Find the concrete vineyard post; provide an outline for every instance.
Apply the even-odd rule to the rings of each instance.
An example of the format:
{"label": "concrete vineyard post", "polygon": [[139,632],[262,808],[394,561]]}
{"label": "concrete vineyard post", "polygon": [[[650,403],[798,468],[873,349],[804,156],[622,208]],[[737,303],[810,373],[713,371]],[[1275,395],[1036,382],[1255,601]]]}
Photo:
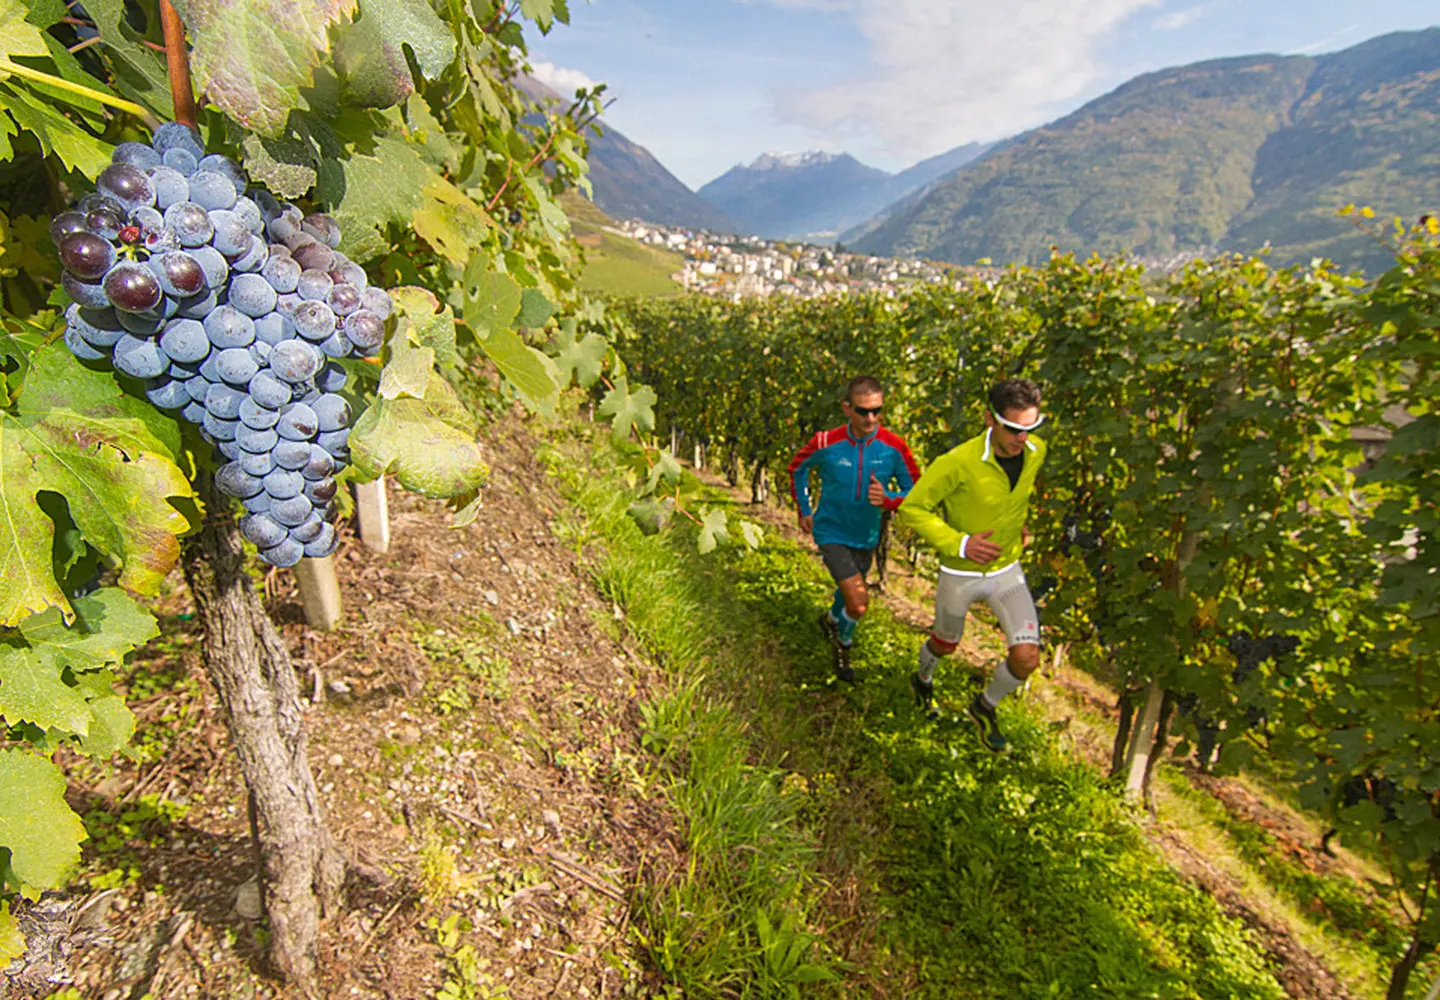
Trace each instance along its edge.
{"label": "concrete vineyard post", "polygon": [[333,630],[343,616],[341,597],[332,555],[321,558],[304,558],[294,568],[298,588],[306,621],[310,627],[325,631]]}
{"label": "concrete vineyard post", "polygon": [[353,484],[358,530],[361,540],[371,551],[382,554],[388,551],[390,540],[390,531],[385,476],[371,482]]}

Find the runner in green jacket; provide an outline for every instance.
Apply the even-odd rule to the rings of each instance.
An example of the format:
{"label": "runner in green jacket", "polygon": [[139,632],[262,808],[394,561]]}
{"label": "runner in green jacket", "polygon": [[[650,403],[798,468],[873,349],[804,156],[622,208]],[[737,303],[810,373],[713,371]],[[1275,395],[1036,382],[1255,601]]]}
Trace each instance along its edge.
{"label": "runner in green jacket", "polygon": [[1001,700],[1020,687],[1039,662],[1039,636],[1037,613],[1020,564],[1030,497],[1046,453],[1045,443],[1029,434],[1042,423],[1040,390],[1029,380],[1010,378],[990,390],[985,433],[963,443],[934,462],[921,477],[897,511],[899,522],[915,530],[940,556],[934,629],[919,653],[919,668],[910,679],[920,707],[932,711],[934,671],[940,660],[953,652],[961,639],[970,604],[981,599],[990,604],[1007,636],[1008,656],[997,663],[988,687],[974,697],[967,710],[987,748],[998,753],[1007,747],[995,711]]}

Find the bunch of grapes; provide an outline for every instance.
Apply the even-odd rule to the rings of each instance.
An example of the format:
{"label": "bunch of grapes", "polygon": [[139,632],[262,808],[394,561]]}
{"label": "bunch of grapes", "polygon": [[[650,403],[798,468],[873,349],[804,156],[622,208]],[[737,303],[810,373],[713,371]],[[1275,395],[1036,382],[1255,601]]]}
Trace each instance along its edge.
{"label": "bunch of grapes", "polygon": [[124,374],[143,381],[149,401],[194,423],[226,460],[216,473],[216,487],[245,506],[241,529],[267,562],[282,567],[331,553],[337,543],[331,517],[338,473],[348,458],[350,409],[341,395],[347,375],[335,359],[373,356],[380,349],[392,303],[385,290],[369,286],[364,270],[336,250],[341,234],[336,220],[322,214],[309,215],[250,186],[238,164],[222,155],[206,155],[195,130],[177,122],[157,128],[152,144],[123,142],[97,181],[97,191],[54,219],[49,229],[64,266],[62,284],[74,302],[67,311],[66,345],[84,361],[107,361]]}

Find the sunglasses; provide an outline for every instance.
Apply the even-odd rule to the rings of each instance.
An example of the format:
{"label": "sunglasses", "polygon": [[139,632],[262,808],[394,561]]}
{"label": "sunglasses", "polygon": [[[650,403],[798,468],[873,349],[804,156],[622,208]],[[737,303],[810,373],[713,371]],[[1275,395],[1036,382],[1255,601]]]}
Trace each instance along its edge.
{"label": "sunglasses", "polygon": [[869,408],[856,406],[852,404],[851,409],[853,412],[865,417],[878,416],[881,414],[883,407],[879,406]]}
{"label": "sunglasses", "polygon": [[1045,421],[1045,415],[1040,415],[1033,423],[1026,425],[1008,420],[996,412],[992,410],[992,414],[995,420],[1004,427],[1010,430],[1018,432],[1029,432],[1041,426]]}

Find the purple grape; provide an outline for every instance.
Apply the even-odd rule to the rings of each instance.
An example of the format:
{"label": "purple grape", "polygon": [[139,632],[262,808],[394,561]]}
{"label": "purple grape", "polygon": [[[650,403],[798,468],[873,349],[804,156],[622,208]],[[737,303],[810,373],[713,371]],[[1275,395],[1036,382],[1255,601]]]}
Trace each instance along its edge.
{"label": "purple grape", "polygon": [[331,361],[315,376],[316,388],[325,393],[337,393],[343,389],[348,381],[348,375],[343,367]]}
{"label": "purple grape", "polygon": [[242,450],[254,453],[270,453],[279,439],[278,435],[272,430],[259,430],[247,427],[242,424],[236,428],[235,438]]}
{"label": "purple grape", "polygon": [[86,222],[86,214],[78,211],[65,211],[55,216],[52,220],[49,227],[49,234],[52,241],[58,248],[64,237],[72,233],[83,232],[90,232]]}
{"label": "purple grape", "polygon": [[294,539],[287,537],[281,542],[274,546],[260,550],[260,557],[272,565],[282,568],[288,568],[297,564],[304,556],[304,547]]}
{"label": "purple grape", "polygon": [[264,237],[264,222],[260,209],[252,199],[241,195],[231,210],[243,220],[250,232],[258,237]]}
{"label": "purple grape", "polygon": [[325,477],[314,481],[308,481],[304,489],[304,495],[314,503],[323,504],[332,499],[338,488],[334,478]]}
{"label": "purple grape", "polygon": [[339,283],[349,284],[362,291],[368,287],[368,278],[363,268],[352,261],[346,260],[338,269],[339,277],[335,277],[334,271],[331,276]]}
{"label": "purple grape", "polygon": [[252,236],[242,219],[233,212],[224,209],[210,211],[209,220],[213,229],[213,235],[210,242],[213,247],[227,258],[244,252],[249,249]]}
{"label": "purple grape", "polygon": [[317,511],[313,511],[301,524],[289,529],[291,537],[302,543],[307,543],[319,537],[322,528],[326,523]]}
{"label": "purple grape", "polygon": [[273,498],[277,500],[284,500],[299,496],[305,486],[305,482],[302,476],[296,472],[282,468],[276,468],[266,475],[261,481],[266,492]]}
{"label": "purple grape", "polygon": [[251,514],[241,518],[239,524],[241,535],[261,549],[271,548],[283,542],[287,536],[287,529],[265,514]]}
{"label": "purple grape", "polygon": [[161,164],[161,157],[148,144],[132,141],[128,141],[118,144],[112,154],[112,162],[127,164],[147,172]]}
{"label": "purple grape", "polygon": [[[272,371],[259,371],[251,381],[248,388],[251,395],[259,406],[276,411],[291,400],[291,387],[274,375]],[[277,345],[276,351],[272,351],[272,364],[274,353],[279,350]]]}
{"label": "purple grape", "polygon": [[83,361],[101,361],[108,357],[107,353],[103,350],[93,346],[85,341],[74,327],[66,327],[63,337],[64,341],[74,355]]}
{"label": "purple grape", "polygon": [[377,315],[366,308],[345,317],[343,325],[344,333],[357,350],[366,355],[372,354],[378,350],[384,339],[384,321]]}
{"label": "purple grape", "polygon": [[181,409],[192,401],[185,389],[184,382],[166,377],[162,377],[146,389],[146,396],[153,404],[162,409],[169,410]]}
{"label": "purple grape", "polygon": [[199,247],[209,243],[215,232],[207,211],[201,206],[191,201],[182,201],[171,205],[164,212],[165,224],[176,233],[184,247]]}
{"label": "purple grape", "polygon": [[282,437],[271,454],[275,465],[282,469],[299,472],[303,467],[307,465],[310,457],[310,443],[306,441],[287,440]]}
{"label": "purple grape", "polygon": [[127,220],[130,225],[137,226],[143,231],[157,231],[163,228],[164,223],[162,212],[151,206],[145,205],[134,209],[129,213]]}
{"label": "purple grape", "polygon": [[342,462],[349,456],[348,442],[349,428],[344,428],[339,430],[319,433],[315,441],[334,458]]}
{"label": "purple grape", "polygon": [[297,334],[305,339],[319,342],[331,336],[336,330],[337,321],[334,312],[322,301],[306,301],[296,308],[292,317]]}
{"label": "purple grape", "polygon": [[109,308],[111,304],[102,284],[82,282],[67,272],[62,272],[61,281],[62,286],[67,295],[78,304],[88,309],[99,310]]}
{"label": "purple grape", "polygon": [[218,307],[207,316],[203,323],[205,333],[212,345],[222,349],[247,347],[255,340],[254,321],[248,316],[228,304]]}
{"label": "purple grape", "polygon": [[73,303],[67,308],[66,315],[67,326],[76,331],[77,335],[94,348],[111,348],[126,332],[120,325],[113,309],[96,310],[85,308],[77,303]]}
{"label": "purple grape", "polygon": [[152,269],[156,274],[162,289],[169,295],[184,298],[202,293],[208,286],[206,273],[200,262],[192,254],[182,251],[175,251],[151,258]]}
{"label": "purple grape", "polygon": [[177,301],[177,315],[185,318],[202,320],[217,307],[219,302],[217,288],[213,287],[201,294]]}
{"label": "purple grape", "polygon": [[169,150],[178,148],[188,151],[197,160],[204,155],[204,148],[197,131],[190,126],[177,122],[170,121],[158,126],[153,135],[151,144],[155,151],[163,156]]}
{"label": "purple grape", "polygon": [[262,430],[273,428],[279,419],[279,410],[263,406],[255,400],[253,396],[248,395],[239,405],[238,416],[241,421],[253,429]]}
{"label": "purple grape", "polygon": [[234,440],[220,440],[215,442],[216,450],[229,461],[236,461],[240,456],[245,454]]}
{"label": "purple grape", "polygon": [[182,417],[188,422],[194,425],[201,425],[204,419],[205,413],[203,403],[197,402],[192,402],[183,408],[181,412]]}
{"label": "purple grape", "polygon": [[303,269],[312,269],[326,273],[327,277],[334,258],[333,253],[327,246],[313,241],[302,245],[297,248],[292,246],[292,256]]}
{"label": "purple grape", "polygon": [[216,357],[216,370],[224,381],[233,385],[247,385],[258,372],[258,367],[248,350],[241,348],[232,348],[219,351]]}
{"label": "purple grape", "polygon": [[305,521],[315,509],[311,501],[302,495],[297,495],[287,498],[274,500],[271,506],[271,516],[278,522],[288,527],[294,527]]}
{"label": "purple grape", "polygon": [[304,217],[301,226],[302,230],[332,249],[339,245],[342,235],[340,227],[334,219],[327,215],[316,213]]}
{"label": "purple grape", "polygon": [[172,205],[187,200],[189,196],[189,185],[185,175],[171,167],[162,164],[149,169],[149,176],[155,191],[155,206],[162,213]]}
{"label": "purple grape", "polygon": [[[205,397],[212,383],[200,376],[195,375],[185,379],[185,387],[187,392],[192,400],[203,405]],[[176,371],[175,365],[172,361],[172,374]]]}
{"label": "purple grape", "polygon": [[296,290],[303,300],[325,301],[330,294],[334,284],[328,273],[313,269],[306,269],[301,273]]}
{"label": "purple grape", "polygon": [[288,321],[285,316],[277,311],[255,319],[254,324],[256,341],[264,343],[272,347],[293,335],[294,329],[293,322]]}
{"label": "purple grape", "polygon": [[98,191],[123,205],[127,211],[146,205],[154,205],[155,193],[148,177],[143,170],[130,164],[121,162],[112,164],[100,173],[95,184]]}
{"label": "purple grape", "polygon": [[122,215],[102,209],[98,209],[86,213],[85,222],[86,229],[107,240],[113,241],[118,239],[121,231],[124,227],[124,220]]}
{"label": "purple grape", "polygon": [[310,456],[305,466],[300,470],[305,478],[312,481],[324,479],[330,476],[336,470],[336,463],[330,454],[317,444],[311,443],[310,448]]}
{"label": "purple grape", "polygon": [[234,271],[245,273],[257,273],[261,271],[268,258],[268,249],[263,240],[251,234],[247,250],[231,259],[231,266]]}
{"label": "purple grape", "polygon": [[229,303],[242,312],[251,317],[259,317],[273,311],[277,303],[277,293],[259,274],[237,274],[232,277],[229,292]]}
{"label": "purple grape", "polygon": [[236,460],[247,473],[258,478],[264,476],[273,470],[275,466],[271,453],[256,453],[246,452],[242,450]]}
{"label": "purple grape", "polygon": [[341,396],[331,393],[324,393],[310,406],[317,417],[317,431],[333,431],[348,425],[350,418],[350,410],[348,402]]}
{"label": "purple grape", "polygon": [[166,228],[142,230],[141,243],[152,256],[180,250],[182,246],[177,235],[171,230]]}
{"label": "purple grape", "polygon": [[[312,346],[297,340],[288,340],[274,346],[269,362],[271,371],[281,379],[292,384],[302,383],[310,379],[320,367],[321,361],[319,354]],[[266,400],[259,398],[257,393],[257,401],[265,404]]]}
{"label": "purple grape", "polygon": [[262,490],[262,481],[246,473],[238,462],[231,462],[221,467],[215,474],[215,486],[227,495],[240,499],[252,496]]}
{"label": "purple grape", "polygon": [[212,211],[227,210],[234,205],[238,195],[235,185],[224,175],[200,166],[189,178],[190,200]]}
{"label": "purple grape", "polygon": [[160,284],[150,270],[143,265],[128,261],[120,261],[104,277],[103,288],[111,304],[121,310],[131,312],[143,312],[153,309],[160,304],[163,294]]}
{"label": "purple grape", "polygon": [[243,401],[250,397],[245,393],[222,384],[214,384],[208,388],[204,401],[207,412],[220,419],[231,420],[236,419]]}
{"label": "purple grape", "polygon": [[188,201],[189,193],[188,178],[196,171],[198,164],[196,157],[186,149],[173,149],[164,153],[162,159],[163,165],[174,170],[187,179],[186,190],[186,198]]}
{"label": "purple grape", "polygon": [[63,236],[59,245],[59,253],[63,266],[79,280],[91,283],[99,281],[116,262],[115,249],[109,241],[91,233],[80,231]]}
{"label": "purple grape", "polygon": [[244,194],[248,183],[244,173],[236,162],[228,157],[218,154],[210,154],[201,158],[198,165],[201,170],[217,173],[227,178],[235,189],[237,196]]}
{"label": "purple grape", "polygon": [[170,360],[154,339],[136,337],[127,333],[118,340],[114,347],[113,362],[117,370],[136,378],[145,379],[152,379],[164,374],[169,370]]}
{"label": "purple grape", "polygon": [[158,334],[166,321],[161,317],[153,313],[137,313],[117,312],[117,319],[124,330],[135,336],[149,338]]}
{"label": "purple grape", "polygon": [[304,556],[308,558],[323,558],[332,554],[338,545],[338,538],[332,525],[328,523],[323,523],[319,535],[313,540],[304,544],[303,549]]}
{"label": "purple grape", "polygon": [[316,435],[319,430],[319,419],[314,409],[304,403],[291,403],[280,408],[280,418],[276,426],[277,432],[281,438],[293,441],[308,441]]}
{"label": "purple grape", "polygon": [[202,421],[202,428],[214,441],[219,442],[234,441],[240,424],[237,420],[218,417],[207,408]]}
{"label": "purple grape", "polygon": [[254,514],[269,513],[274,501],[262,491],[241,501],[243,507],[250,513]]}
{"label": "purple grape", "polygon": [[296,292],[302,272],[300,266],[290,257],[277,255],[272,252],[260,272],[275,291],[283,295]]}

